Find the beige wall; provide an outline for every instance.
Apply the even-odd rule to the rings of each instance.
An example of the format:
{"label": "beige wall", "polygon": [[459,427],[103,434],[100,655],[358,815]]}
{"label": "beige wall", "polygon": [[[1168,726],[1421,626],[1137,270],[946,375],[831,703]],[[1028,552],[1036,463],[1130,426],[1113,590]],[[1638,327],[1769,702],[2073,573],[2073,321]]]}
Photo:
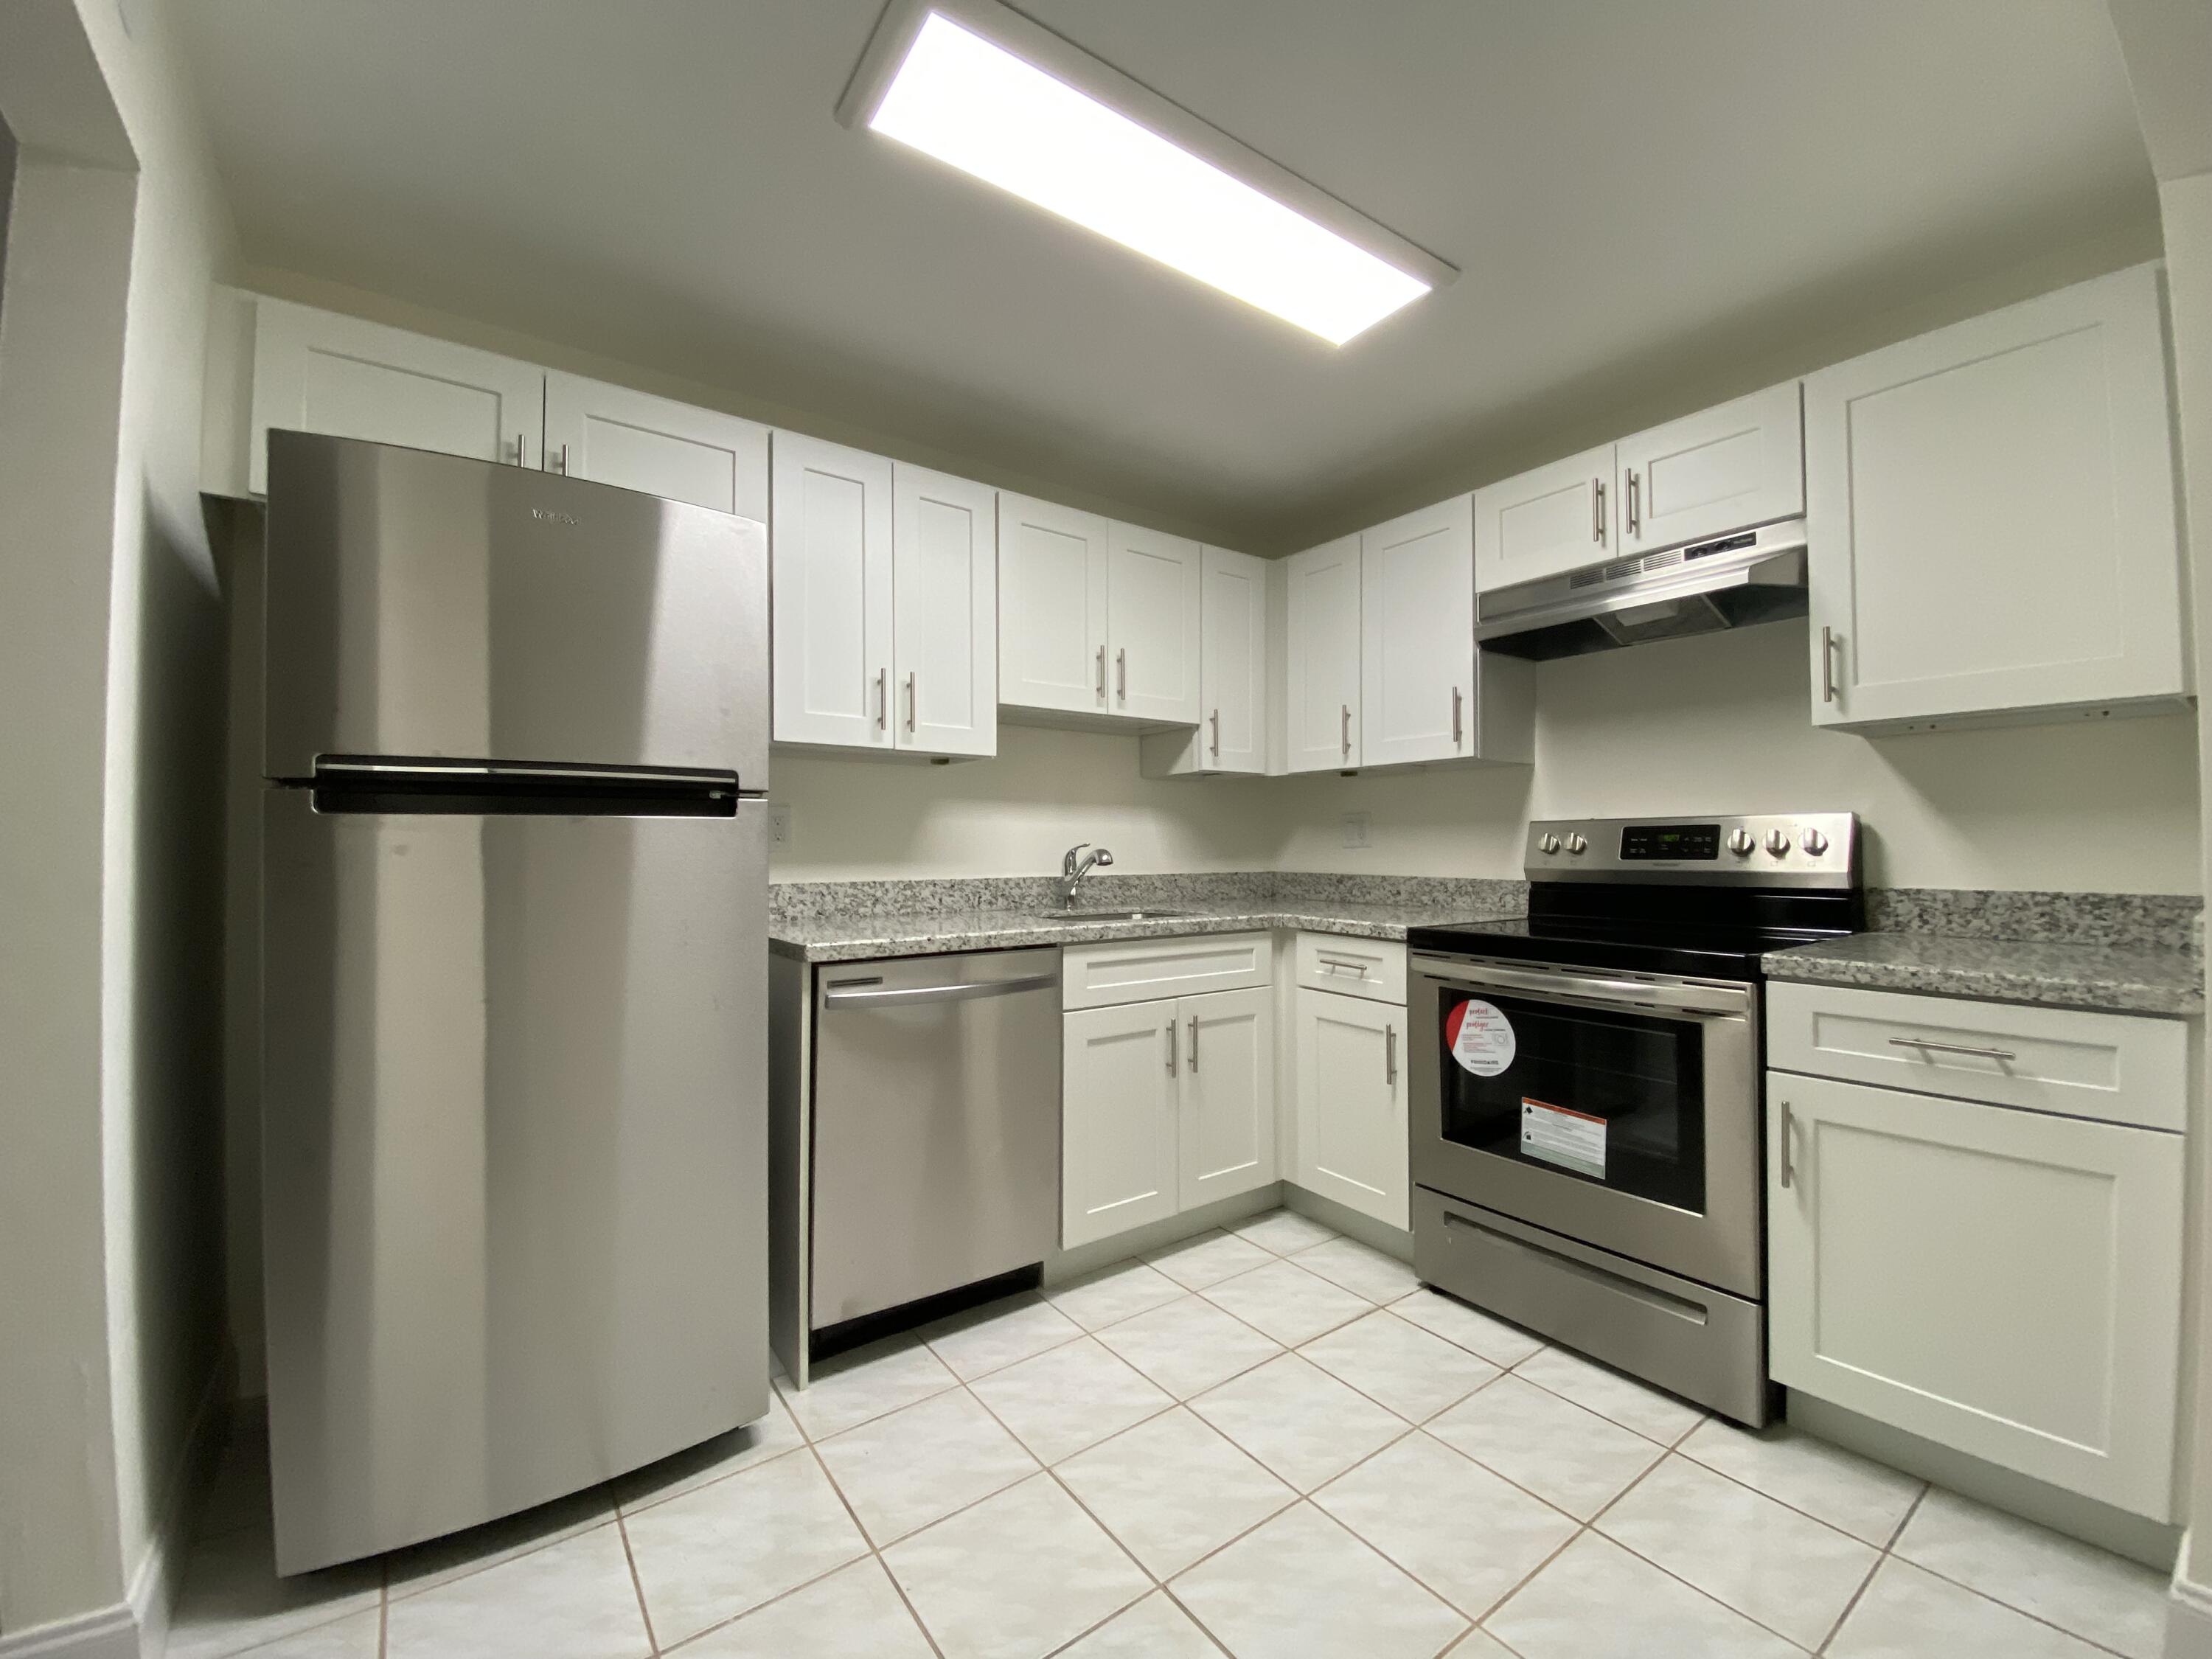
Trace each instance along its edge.
{"label": "beige wall", "polygon": [[[793,806],[793,841],[774,858],[778,879],[1049,872],[1072,842],[1104,842],[1124,871],[1242,868],[1517,877],[1529,817],[1668,812],[1853,810],[1869,831],[1869,877],[1881,884],[2170,892],[2200,891],[2195,721],[2187,714],[1871,739],[1812,729],[1805,626],[1793,622],[1539,665],[1536,766],[1151,783],[1139,777],[1134,739],[1002,726],[998,759],[937,768],[777,754],[772,797]],[[1369,848],[1345,848],[1342,818],[1349,811],[1369,815]]]}

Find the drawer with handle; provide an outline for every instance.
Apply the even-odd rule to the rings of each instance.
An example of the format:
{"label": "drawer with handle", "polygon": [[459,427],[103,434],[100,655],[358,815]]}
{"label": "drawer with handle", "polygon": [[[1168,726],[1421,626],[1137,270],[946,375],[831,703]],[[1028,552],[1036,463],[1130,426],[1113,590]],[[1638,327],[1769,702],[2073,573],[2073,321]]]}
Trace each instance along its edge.
{"label": "drawer with handle", "polygon": [[1767,1064],[1779,1070],[2149,1128],[2181,1130],[2185,1123],[2187,1060],[2185,1025],[2178,1020],[1841,987],[1776,981],[1767,988]]}
{"label": "drawer with handle", "polygon": [[1295,968],[1297,984],[1311,988],[1337,992],[1400,1005],[1406,1001],[1406,955],[1403,942],[1301,932],[1296,938]]}
{"label": "drawer with handle", "polygon": [[1063,951],[1062,1006],[1070,1010],[1127,1004],[1206,992],[1247,988],[1273,982],[1273,946],[1270,934],[1260,932],[1197,935],[1069,945]]}

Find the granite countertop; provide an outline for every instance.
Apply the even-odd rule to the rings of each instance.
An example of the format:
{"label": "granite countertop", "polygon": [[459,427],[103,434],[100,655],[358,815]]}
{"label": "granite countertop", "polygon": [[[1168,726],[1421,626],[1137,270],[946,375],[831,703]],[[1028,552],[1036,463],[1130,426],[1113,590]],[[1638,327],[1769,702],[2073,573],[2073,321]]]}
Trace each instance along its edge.
{"label": "granite countertop", "polygon": [[2117,945],[2013,939],[1914,932],[1883,932],[1860,934],[1769,953],[1761,960],[1771,980],[1850,986],[2105,1011],[2176,1016],[2200,1015],[2204,1010],[2203,966],[2189,951]]}
{"label": "granite countertop", "polygon": [[1401,940],[1409,928],[1458,919],[1449,910],[1429,905],[1339,902],[1271,896],[1231,902],[1182,902],[1168,907],[1188,914],[1131,921],[1046,921],[1036,912],[1001,909],[927,910],[777,919],[770,924],[770,945],[776,952],[815,963],[1282,928]]}

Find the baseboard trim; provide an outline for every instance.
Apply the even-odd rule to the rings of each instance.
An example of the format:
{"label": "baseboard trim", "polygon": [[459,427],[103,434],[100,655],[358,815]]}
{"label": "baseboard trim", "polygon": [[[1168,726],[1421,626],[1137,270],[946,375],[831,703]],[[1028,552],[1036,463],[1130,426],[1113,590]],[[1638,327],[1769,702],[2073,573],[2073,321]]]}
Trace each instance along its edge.
{"label": "baseboard trim", "polygon": [[236,1370],[226,1347],[205,1378],[184,1446],[170,1474],[159,1521],[147,1552],[131,1580],[126,1603],[137,1630],[132,1659],[159,1659],[166,1650],[168,1632],[202,1503],[210,1489],[226,1437]]}
{"label": "baseboard trim", "polygon": [[2170,1586],[2165,1659],[2212,1659],[2212,1588],[2196,1581],[2193,1565],[2193,1529],[2184,1539]]}
{"label": "baseboard trim", "polygon": [[0,1637],[0,1659],[142,1659],[137,1621],[129,1604],[119,1605],[46,1625],[14,1635]]}

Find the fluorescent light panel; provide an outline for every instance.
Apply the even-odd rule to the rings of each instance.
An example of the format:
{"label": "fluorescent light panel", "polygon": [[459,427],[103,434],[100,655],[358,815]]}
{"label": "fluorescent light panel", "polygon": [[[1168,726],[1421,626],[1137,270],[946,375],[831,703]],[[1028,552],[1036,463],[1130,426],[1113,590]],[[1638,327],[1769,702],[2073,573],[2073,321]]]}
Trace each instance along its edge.
{"label": "fluorescent light panel", "polygon": [[867,124],[879,131],[1340,345],[1431,289],[1433,284],[1405,270],[942,14],[930,11]]}

